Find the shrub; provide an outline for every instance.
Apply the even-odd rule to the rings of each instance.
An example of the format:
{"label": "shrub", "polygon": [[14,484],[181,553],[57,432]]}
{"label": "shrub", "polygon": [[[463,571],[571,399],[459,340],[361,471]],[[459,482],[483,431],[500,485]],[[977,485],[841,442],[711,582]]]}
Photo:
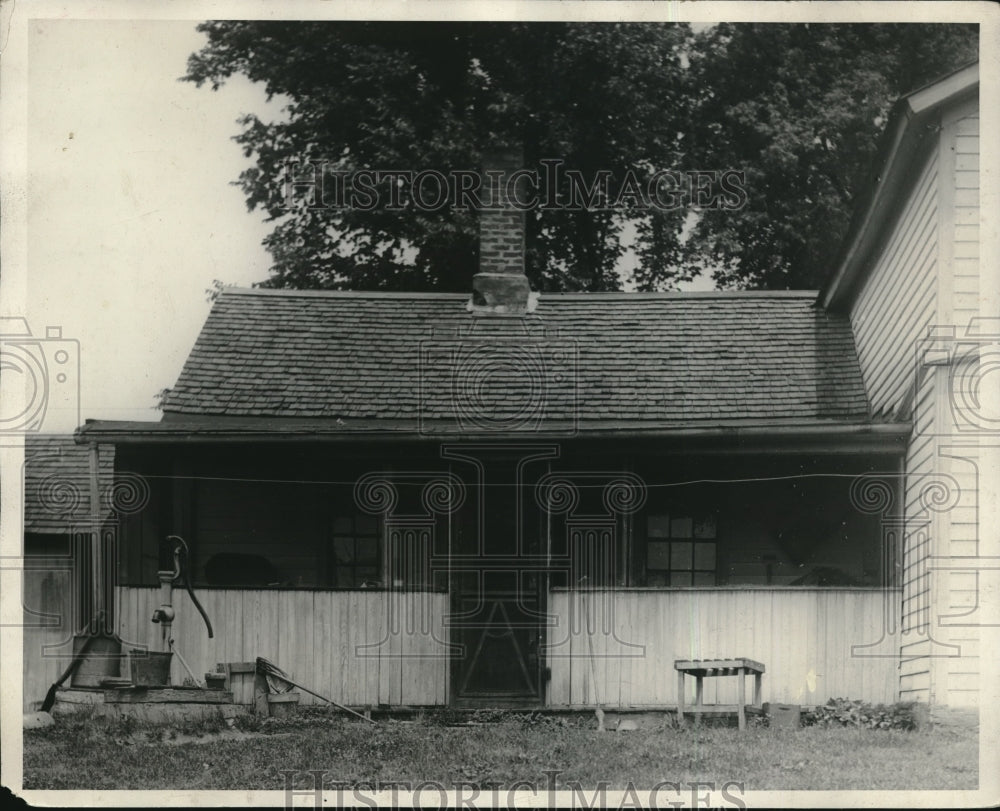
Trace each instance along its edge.
{"label": "shrub", "polygon": [[874,705],[858,700],[851,700],[843,698],[831,698],[827,704],[802,713],[802,726],[836,726],[881,729],[911,730],[917,728],[916,702],[899,702],[888,705],[880,704]]}

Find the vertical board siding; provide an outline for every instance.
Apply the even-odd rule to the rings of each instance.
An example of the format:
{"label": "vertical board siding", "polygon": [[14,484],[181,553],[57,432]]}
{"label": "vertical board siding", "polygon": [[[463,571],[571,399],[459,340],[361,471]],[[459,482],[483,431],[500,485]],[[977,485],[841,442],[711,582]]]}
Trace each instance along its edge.
{"label": "vertical board siding", "polygon": [[[547,703],[553,706],[663,706],[677,703],[675,659],[748,657],[764,663],[763,701],[821,705],[832,697],[862,698],[874,702],[896,701],[899,634],[886,631],[885,612],[898,610],[899,591],[844,589],[706,589],[667,591],[552,592],[549,607],[555,626],[549,636],[547,660],[552,672]],[[705,702],[735,703],[737,683],[734,678],[705,679]],[[610,618],[610,633],[602,633],[598,615],[604,609]],[[694,699],[694,680],[689,678],[689,701]],[[852,651],[852,646],[871,646]]]}
{"label": "vertical board siding", "polygon": [[73,637],[71,571],[41,570],[26,569],[23,573],[24,626],[23,631],[23,673],[22,702],[24,711],[31,711],[40,706],[48,689],[63,673],[71,661]]}
{"label": "vertical board siding", "polygon": [[[297,681],[340,703],[356,706],[385,704],[432,705],[447,703],[448,653],[445,619],[449,601],[446,594],[419,592],[199,589],[197,595],[213,625],[214,638],[209,640],[205,625],[186,592],[175,589],[173,597],[177,617],[172,628],[176,647],[200,680],[220,662],[253,662],[259,655],[271,660]],[[128,647],[145,644],[156,650],[159,628],[149,620],[159,603],[159,589],[144,587],[117,588],[119,632]],[[187,674],[175,656],[171,673],[172,683],[181,684]],[[302,704],[325,703],[302,691]]]}
{"label": "vertical board siding", "polygon": [[851,316],[861,368],[873,413],[891,413],[905,398],[914,381],[916,344],[936,316],[938,233],[938,159],[936,151],[927,161],[903,211],[887,240],[851,312]]}

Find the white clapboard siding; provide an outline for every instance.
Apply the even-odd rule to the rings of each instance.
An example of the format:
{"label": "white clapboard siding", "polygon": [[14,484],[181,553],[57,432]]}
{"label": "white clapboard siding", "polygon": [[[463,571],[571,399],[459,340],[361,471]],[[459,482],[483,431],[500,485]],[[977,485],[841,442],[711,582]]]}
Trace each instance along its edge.
{"label": "white clapboard siding", "polygon": [[[941,319],[954,326],[956,336],[961,340],[973,319],[980,315],[980,215],[979,136],[980,124],[977,104],[971,102],[942,122],[942,155],[948,168],[947,187],[941,193],[949,209],[942,212],[943,233],[951,235],[947,244],[942,244],[942,290],[950,290],[950,296],[943,301]],[[980,603],[980,595],[990,587],[981,571],[936,571],[934,581],[934,636],[954,648],[957,655],[935,658],[932,663],[931,696],[933,701],[954,706],[977,705],[980,668],[978,646],[980,625],[989,621]],[[970,429],[968,417],[959,412],[977,397],[973,396],[957,409],[950,382],[941,380],[938,397],[952,401],[940,411],[942,426],[936,433],[953,436],[954,440],[939,439],[937,468],[948,475],[959,492],[954,504],[940,520],[934,554],[950,558],[953,565],[961,565],[961,557],[989,554],[981,550],[978,523],[979,451],[961,439]],[[979,374],[975,365],[948,370],[967,395],[972,394]]]}
{"label": "white clapboard siding", "polygon": [[[897,653],[900,639],[890,615],[898,611],[899,590],[808,588],[706,589],[677,590],[555,591],[550,595],[547,660],[552,672],[547,702],[554,706],[588,706],[635,707],[672,705],[677,702],[675,660],[744,657],[764,663],[763,701],[820,705],[835,696],[879,702],[895,702],[899,679]],[[736,678],[705,679],[705,701],[731,704],[736,700]]]}
{"label": "white clapboard siding", "polygon": [[923,337],[936,316],[938,240],[938,157],[935,151],[925,164],[900,216],[893,226],[852,309],[851,316],[862,373],[874,414],[891,412],[905,399],[914,382],[916,341]]}
{"label": "white clapboard siding", "polygon": [[930,644],[932,594],[929,561],[932,555],[933,519],[922,502],[922,494],[936,468],[935,411],[937,389],[935,376],[929,373],[922,380],[914,400],[912,411],[914,435],[907,449],[905,502],[906,530],[902,562],[902,601],[899,682],[900,700],[931,701],[931,687],[930,660],[927,656]]}
{"label": "white clapboard siding", "polygon": [[[200,679],[220,662],[253,662],[259,655],[272,661],[299,682],[340,703],[351,705],[441,705],[447,703],[448,661],[447,631],[444,621],[449,603],[447,594],[421,592],[199,589],[196,593],[212,623],[215,637],[209,640],[204,623],[185,591],[174,590],[174,605],[177,617],[172,630],[176,647]],[[127,645],[154,645],[159,628],[150,621],[160,600],[157,588],[118,587],[118,631]],[[186,672],[175,656],[170,677],[175,684],[183,683]],[[303,692],[302,703],[324,703]]]}
{"label": "white clapboard siding", "polygon": [[956,191],[953,209],[952,294],[952,307],[954,322],[960,329],[969,324],[970,319],[979,315],[979,219],[980,215],[979,198],[980,184],[979,161],[979,116],[977,111],[959,118],[944,130],[952,141],[954,148],[953,184]]}

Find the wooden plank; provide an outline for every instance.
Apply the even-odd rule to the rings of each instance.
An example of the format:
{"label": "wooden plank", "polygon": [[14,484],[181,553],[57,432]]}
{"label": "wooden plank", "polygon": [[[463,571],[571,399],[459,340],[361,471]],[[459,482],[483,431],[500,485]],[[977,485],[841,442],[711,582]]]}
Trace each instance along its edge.
{"label": "wooden plank", "polygon": [[[382,600],[369,602],[353,599],[351,608],[359,613],[360,627],[365,628],[365,640],[369,646],[366,657],[362,660],[355,659],[355,663],[359,663],[361,676],[372,698],[365,702],[377,705],[389,703],[389,666],[385,658],[388,648],[388,604]],[[358,594],[352,594],[352,598],[358,598]]]}
{"label": "wooden plank", "polygon": [[384,592],[378,596],[383,599],[388,597],[391,608],[391,626],[389,636],[389,684],[390,688],[388,703],[392,705],[398,705],[402,703],[402,685],[403,679],[402,654],[402,646],[406,631],[406,626],[408,619],[405,612],[407,596],[405,592]]}
{"label": "wooden plank", "polygon": [[556,619],[556,624],[550,629],[549,635],[551,655],[547,658],[552,671],[550,691],[551,703],[558,706],[571,704],[571,670],[573,661],[570,657],[571,644],[570,633],[569,592],[556,592],[550,594],[549,600],[550,610]]}
{"label": "wooden plank", "polygon": [[363,703],[369,703],[375,700],[369,693],[369,685],[365,679],[358,683],[356,672],[352,670],[361,652],[356,649],[367,642],[364,616],[357,618],[352,615],[351,595],[343,592],[331,592],[327,594],[329,609],[331,613],[331,659],[333,671],[331,681],[331,687],[344,702],[360,697]]}
{"label": "wooden plank", "polygon": [[166,687],[153,689],[137,687],[131,687],[108,690],[104,691],[104,703],[128,704],[153,703],[188,703],[211,704],[229,704],[234,703],[234,694],[227,690],[204,690]]}
{"label": "wooden plank", "polygon": [[330,592],[315,592],[313,596],[313,619],[310,630],[310,635],[314,651],[314,676],[318,691],[330,697],[340,694],[339,679],[335,680],[333,664],[334,651],[333,640],[333,628]]}
{"label": "wooden plank", "polygon": [[570,602],[573,627],[571,638],[571,652],[573,663],[570,704],[585,706],[593,706],[592,697],[592,678],[590,666],[589,648],[587,644],[588,620],[585,603],[582,598],[582,592],[578,591],[572,593]]}
{"label": "wooden plank", "polygon": [[426,649],[426,619],[427,609],[426,600],[431,594],[411,593],[400,593],[402,611],[404,616],[406,629],[400,641],[401,669],[400,703],[405,705],[432,704],[432,688],[430,683],[433,673],[422,655]]}
{"label": "wooden plank", "polygon": [[959,137],[973,135],[977,141],[977,152],[978,150],[978,138],[980,130],[980,120],[977,112],[956,120],[954,125],[955,130]]}
{"label": "wooden plank", "polygon": [[[620,640],[631,645],[636,644],[631,621],[633,616],[635,595],[631,593],[616,593],[615,611],[616,631]],[[629,648],[628,655],[621,660],[620,667],[619,703],[623,707],[630,707],[632,703],[632,668],[638,651]]]}
{"label": "wooden plank", "polygon": [[[57,654],[70,652],[73,632],[72,624],[73,610],[72,603],[71,572],[67,571],[26,569],[23,573],[23,602],[24,610],[22,686],[22,701],[25,712],[42,701],[48,689],[64,671],[70,661]],[[29,612],[29,609],[53,616],[43,618]]]}
{"label": "wooden plank", "polygon": [[[765,665],[750,659],[742,658],[733,658],[731,659],[709,660],[679,660],[674,662],[674,668],[691,672],[705,671],[732,671],[739,668],[746,668],[753,672],[765,672]],[[723,674],[713,673],[709,675],[733,675],[730,672]]]}
{"label": "wooden plank", "polygon": [[[302,590],[285,592],[284,611],[279,618],[280,632],[285,643],[285,657],[298,676],[297,680],[317,691],[322,692],[315,665],[315,650],[311,642],[311,635],[301,631],[315,623],[313,592]],[[306,692],[301,695],[301,705],[322,704],[321,700]]]}

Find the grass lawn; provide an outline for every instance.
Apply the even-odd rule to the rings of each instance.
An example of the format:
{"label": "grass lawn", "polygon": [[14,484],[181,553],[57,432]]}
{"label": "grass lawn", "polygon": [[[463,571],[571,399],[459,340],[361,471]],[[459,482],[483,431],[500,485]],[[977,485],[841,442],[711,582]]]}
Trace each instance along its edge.
{"label": "grass lawn", "polygon": [[[408,722],[385,720],[376,726],[314,711],[289,721],[238,719],[234,730],[219,721],[168,728],[99,719],[62,718],[50,729],[24,731],[24,789],[79,789],[284,790],[283,770],[324,770],[327,783],[365,784],[434,781],[449,789],[529,781],[543,789],[550,784],[545,770],[558,770],[557,789],[565,790],[577,783],[589,790],[606,780],[609,791],[651,787],[661,781],[742,782],[744,791],[768,790],[975,789],[978,784],[978,732],[974,726],[948,725],[912,732],[810,727],[792,731],[752,727],[744,733],[723,726],[680,730],[667,725],[624,732],[597,732],[594,717],[515,716],[482,725],[454,727],[431,714]],[[295,785],[311,786],[311,777]]]}

